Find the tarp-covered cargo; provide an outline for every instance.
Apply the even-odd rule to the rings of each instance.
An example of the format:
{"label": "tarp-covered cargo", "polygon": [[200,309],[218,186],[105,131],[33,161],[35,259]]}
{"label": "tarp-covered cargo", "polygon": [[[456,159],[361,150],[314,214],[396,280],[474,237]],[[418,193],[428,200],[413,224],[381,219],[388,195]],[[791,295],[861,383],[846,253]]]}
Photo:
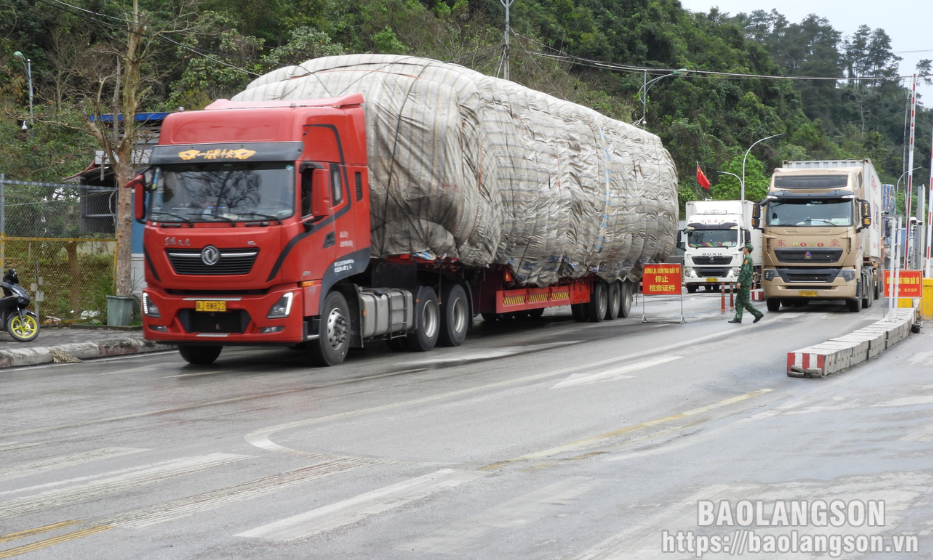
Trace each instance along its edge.
{"label": "tarp-covered cargo", "polygon": [[372,256],[379,257],[412,253],[428,259],[455,258],[466,265],[508,264],[523,283],[543,285],[593,272],[608,280],[640,274],[641,263],[663,260],[673,248],[677,223],[676,173],[671,157],[654,135],[581,106],[456,65],[420,58],[385,55],[351,55],[315,59],[263,75],[234,97],[236,101],[330,98],[358,92],[364,95],[372,218]]}

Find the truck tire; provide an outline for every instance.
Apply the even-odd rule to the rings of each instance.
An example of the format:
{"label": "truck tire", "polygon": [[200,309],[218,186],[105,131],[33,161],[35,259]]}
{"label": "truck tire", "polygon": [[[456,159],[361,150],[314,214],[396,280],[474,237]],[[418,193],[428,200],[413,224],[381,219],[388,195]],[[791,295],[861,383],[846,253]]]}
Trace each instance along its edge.
{"label": "truck tire", "polygon": [[614,320],[618,318],[621,305],[621,294],[622,290],[620,281],[615,281],[608,284],[608,295],[607,308],[605,316],[605,320]]}
{"label": "truck tire", "polygon": [[621,293],[619,317],[626,318],[631,314],[631,309],[633,297],[633,283],[627,280],[621,282]]}
{"label": "truck tire", "polygon": [[465,291],[461,285],[452,283],[444,286],[441,309],[441,325],[438,342],[440,346],[453,347],[460,346],[465,339],[469,325],[469,304]]}
{"label": "truck tire", "polygon": [[418,300],[415,306],[415,331],[408,334],[408,344],[410,351],[425,352],[434,348],[437,343],[441,327],[441,316],[437,298],[435,291],[429,287],[423,287],[420,292]]}
{"label": "truck tire", "polygon": [[604,320],[608,306],[608,289],[607,284],[603,281],[599,280],[594,283],[589,303],[587,305],[587,316],[590,321],[595,322],[600,322]]}
{"label": "truck tire", "polygon": [[326,296],[321,308],[320,325],[320,330],[318,338],[307,343],[309,357],[313,365],[319,367],[336,366],[343,362],[348,352],[350,341],[350,318],[348,305],[343,295],[339,292],[333,291]]}
{"label": "truck tire", "polygon": [[197,365],[208,365],[212,363],[218,358],[221,353],[223,346],[205,346],[179,345],[179,352],[182,358],[190,364]]}
{"label": "truck tire", "polygon": [[766,304],[768,311],[772,312],[776,312],[780,309],[781,303],[780,299],[774,298],[767,298]]}
{"label": "truck tire", "polygon": [[862,308],[870,308],[873,303],[873,289],[869,289],[865,291],[865,295],[861,301]]}
{"label": "truck tire", "polygon": [[861,299],[857,298],[846,300],[846,306],[850,312],[859,312],[861,309]]}
{"label": "truck tire", "polygon": [[537,308],[528,311],[528,317],[532,320],[536,320],[542,317],[544,313],[545,309],[543,308]]}
{"label": "truck tire", "polygon": [[575,321],[580,322],[587,322],[588,320],[587,313],[585,307],[589,304],[571,304],[571,309],[572,315]]}
{"label": "truck tire", "polygon": [[694,284],[688,284],[686,287],[689,294],[693,294],[697,292],[698,290],[698,285]]}

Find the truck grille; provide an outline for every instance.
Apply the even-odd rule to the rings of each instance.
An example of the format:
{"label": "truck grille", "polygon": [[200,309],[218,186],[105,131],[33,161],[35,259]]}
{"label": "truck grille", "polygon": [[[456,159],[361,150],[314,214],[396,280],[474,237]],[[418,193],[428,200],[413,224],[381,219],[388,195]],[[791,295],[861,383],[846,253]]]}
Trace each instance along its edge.
{"label": "truck grille", "polygon": [[197,312],[192,309],[179,310],[178,318],[187,333],[243,333],[248,325],[250,320],[249,314],[244,310],[236,310],[224,312]]}
{"label": "truck grille", "polygon": [[842,248],[835,248],[833,249],[775,249],[774,253],[779,262],[792,263],[836,263],[841,259],[842,253]]}
{"label": "truck grille", "polygon": [[732,263],[732,256],[691,256],[694,265],[728,265]]}
{"label": "truck grille", "polygon": [[200,250],[172,250],[165,251],[176,274],[183,275],[239,275],[249,273],[258,255],[258,249],[227,249],[221,250],[219,258],[215,264],[209,265],[203,261]]}
{"label": "truck grille", "polygon": [[778,268],[777,271],[785,283],[832,283],[835,279],[841,269],[805,268]]}
{"label": "truck grille", "polygon": [[698,277],[726,277],[730,268],[698,267],[694,269]]}

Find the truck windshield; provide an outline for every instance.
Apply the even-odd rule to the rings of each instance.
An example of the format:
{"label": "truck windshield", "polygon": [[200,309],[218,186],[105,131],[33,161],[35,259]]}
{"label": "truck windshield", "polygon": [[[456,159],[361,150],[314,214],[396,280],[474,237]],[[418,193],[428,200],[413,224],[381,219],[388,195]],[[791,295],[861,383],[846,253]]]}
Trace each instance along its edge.
{"label": "truck windshield", "polygon": [[281,163],[197,163],[199,164],[165,166],[156,168],[153,178],[154,191],[151,198],[149,219],[160,221],[207,222],[214,221],[236,222],[263,219],[281,219],[293,215],[295,206],[294,166]]}
{"label": "truck windshield", "polygon": [[736,247],[738,240],[738,233],[736,229],[715,229],[711,230],[688,230],[687,234],[689,247],[706,247],[727,248]]}
{"label": "truck windshield", "polygon": [[768,224],[775,226],[852,226],[852,202],[848,200],[831,199],[831,200],[772,201],[768,206]]}

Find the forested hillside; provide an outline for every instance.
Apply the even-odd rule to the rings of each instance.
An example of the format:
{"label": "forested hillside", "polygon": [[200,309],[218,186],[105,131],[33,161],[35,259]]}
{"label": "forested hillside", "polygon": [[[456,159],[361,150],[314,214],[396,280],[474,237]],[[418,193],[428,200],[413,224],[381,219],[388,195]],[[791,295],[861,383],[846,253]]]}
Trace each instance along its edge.
{"label": "forested hillside", "polygon": [[[785,159],[872,158],[885,182],[895,183],[904,169],[904,134],[908,84],[897,77],[897,60],[884,29],[871,29],[869,21],[850,37],[832,28],[832,13],[792,23],[776,11],[745,14],[691,13],[674,0],[516,0],[511,8],[510,80],[591,107],[611,117],[638,124],[644,110],[638,93],[644,82],[659,78],[648,90],[645,127],[660,136],[677,163],[682,201],[704,196],[694,177],[697,161],[712,181],[715,198],[737,198],[739,180],[720,171],[741,175],[744,151],[761,138],[781,135],[758,144],[749,155],[745,170],[747,199],[762,197],[771,169]],[[125,71],[128,40],[138,41],[138,112],[201,108],[214,99],[233,95],[258,75],[278,67],[325,55],[363,52],[409,54],[456,62],[490,75],[504,75],[504,9],[499,0],[139,0],[135,35],[133,0],[0,0],[0,52],[5,62],[0,78],[0,170],[9,178],[56,181],[85,167],[99,144],[84,129],[88,114],[120,105],[133,81]],[[931,112],[922,109],[917,116],[916,183],[928,179]],[[30,58],[35,92],[34,126],[21,129],[29,114],[26,69],[14,50]]]}

